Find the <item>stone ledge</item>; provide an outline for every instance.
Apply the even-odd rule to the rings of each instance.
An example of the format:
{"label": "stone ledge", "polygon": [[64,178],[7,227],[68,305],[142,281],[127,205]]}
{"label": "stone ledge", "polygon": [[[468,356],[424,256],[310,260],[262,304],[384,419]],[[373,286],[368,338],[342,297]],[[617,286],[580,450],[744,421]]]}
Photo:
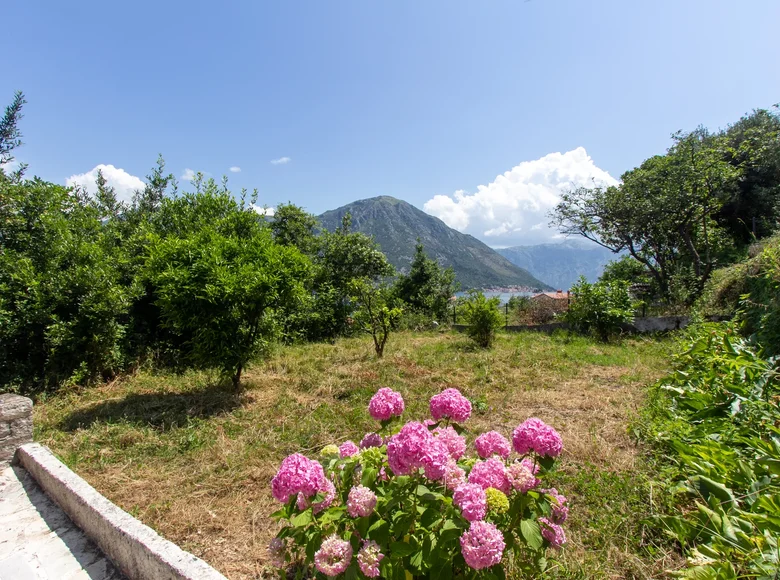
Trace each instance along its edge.
{"label": "stone ledge", "polygon": [[32,401],[28,398],[4,392],[0,397],[0,467],[5,466],[14,456],[15,451],[19,446],[33,441],[32,418]]}
{"label": "stone ledge", "polygon": [[46,447],[33,443],[20,446],[16,453],[16,459],[33,477],[48,496],[55,501],[79,528],[98,545],[105,555],[131,580],[226,580],[224,576],[203,561],[160,536],[153,530],[122,510],[103,496],[58,460]]}

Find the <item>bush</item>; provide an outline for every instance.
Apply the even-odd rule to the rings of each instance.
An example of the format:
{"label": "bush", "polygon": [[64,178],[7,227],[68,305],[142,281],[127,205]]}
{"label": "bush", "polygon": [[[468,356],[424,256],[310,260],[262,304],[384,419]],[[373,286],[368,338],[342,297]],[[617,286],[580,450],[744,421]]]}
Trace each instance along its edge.
{"label": "bush", "polygon": [[483,293],[471,290],[467,299],[463,302],[462,309],[464,320],[468,327],[466,331],[468,335],[478,345],[483,348],[490,348],[494,342],[496,330],[503,326],[503,319],[498,309],[500,302],[498,297],[487,299]]}
{"label": "bush", "polygon": [[692,330],[676,358],[674,372],[659,382],[651,393],[649,419],[640,426],[644,437],[656,444],[662,457],[672,462],[672,482],[669,486],[679,505],[677,513],[652,517],[649,522],[679,542],[690,557],[690,566],[683,577],[705,579],[774,578],[780,570],[777,559],[780,504],[780,446],[778,442],[780,419],[777,402],[780,391],[780,375],[776,360],[765,358],[744,339],[738,337],[733,326],[709,324]]}
{"label": "bush", "polygon": [[[538,577],[546,565],[545,553],[548,547],[559,548],[567,541],[562,525],[568,516],[567,499],[556,490],[541,487],[563,446],[558,433],[537,419],[529,419],[514,430],[511,442],[496,431],[484,433],[475,439],[476,456],[467,457],[462,424],[471,414],[471,403],[455,389],[448,389],[430,399],[431,421],[399,423],[405,404],[400,394],[383,387],[371,399],[368,412],[382,424],[379,433],[367,433],[359,447],[351,441],[324,447],[317,462],[297,453],[287,457],[271,483],[273,496],[285,506],[273,515],[286,522],[269,547],[274,565],[283,569],[295,568],[299,578],[324,576],[405,578],[505,578],[504,564],[511,553],[513,567],[525,577]],[[518,457],[510,459],[513,447]]]}
{"label": "bush", "polygon": [[628,291],[628,283],[624,281],[588,283],[582,276],[577,283],[571,288],[572,298],[569,308],[561,318],[572,325],[574,329],[584,334],[595,334],[602,342],[607,342],[611,334],[620,330],[621,325],[633,321],[634,307]]}

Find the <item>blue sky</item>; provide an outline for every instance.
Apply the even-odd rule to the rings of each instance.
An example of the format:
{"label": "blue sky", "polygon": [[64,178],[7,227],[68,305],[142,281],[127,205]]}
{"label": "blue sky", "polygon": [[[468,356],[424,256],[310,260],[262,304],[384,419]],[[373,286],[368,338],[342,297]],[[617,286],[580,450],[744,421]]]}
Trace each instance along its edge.
{"label": "blue sky", "polygon": [[160,152],[178,177],[188,169],[230,176],[232,187],[258,187],[261,202],[271,206],[288,199],[316,213],[376,194],[398,196],[495,246],[553,240],[544,216],[559,189],[593,177],[610,180],[668,146],[671,132],[698,126],[721,127],[754,108],[780,102],[780,3],[776,0],[562,0],[379,2],[354,1],[268,2],[42,2],[31,0],[2,6],[4,70],[0,76],[0,104],[9,102],[14,90],[24,90],[29,102],[22,128],[26,145],[16,157],[30,164],[30,172],[60,183],[90,172],[99,164],[114,165],[116,183],[127,188],[148,173]]}

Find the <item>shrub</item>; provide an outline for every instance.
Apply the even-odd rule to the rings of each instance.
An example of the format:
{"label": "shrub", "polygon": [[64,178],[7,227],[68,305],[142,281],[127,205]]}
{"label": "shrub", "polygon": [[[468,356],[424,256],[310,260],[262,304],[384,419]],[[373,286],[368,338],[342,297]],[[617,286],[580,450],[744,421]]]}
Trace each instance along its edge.
{"label": "shrub", "polygon": [[511,553],[513,567],[529,577],[538,577],[546,565],[546,548],[560,548],[566,540],[562,525],[568,516],[567,499],[556,490],[542,486],[563,446],[557,431],[537,419],[529,419],[514,430],[511,441],[517,455],[512,459],[508,440],[494,431],[480,441],[480,455],[489,457],[483,460],[467,456],[463,424],[471,413],[471,403],[455,389],[448,389],[430,400],[431,415],[439,421],[411,422],[399,426],[404,404],[400,394],[383,387],[369,403],[370,415],[381,422],[379,432],[366,435],[360,449],[352,443],[326,446],[315,461],[297,453],[286,457],[271,484],[274,497],[285,505],[273,516],[287,522],[271,543],[270,552],[275,565],[281,568],[296,566],[303,577],[315,575],[357,577],[410,578],[504,578],[503,564]]}
{"label": "shrub", "polygon": [[607,342],[611,334],[619,330],[622,324],[633,321],[634,309],[628,290],[628,283],[624,281],[588,283],[585,278],[581,277],[571,290],[573,296],[569,308],[562,318],[569,323],[578,331],[584,334],[595,334],[602,342]]}
{"label": "shrub", "polygon": [[467,333],[480,347],[488,348],[492,345],[495,338],[495,333],[503,324],[503,319],[498,309],[500,302],[498,297],[487,299],[483,293],[476,291],[470,291],[468,297],[463,304],[463,313],[465,321],[468,326]]}
{"label": "shrub", "polygon": [[780,419],[777,402],[780,391],[780,377],[776,360],[762,357],[745,339],[739,338],[730,325],[703,325],[693,331],[676,358],[674,372],[660,381],[651,395],[649,418],[640,426],[644,436],[656,444],[664,458],[671,459],[673,465],[671,490],[680,506],[676,513],[654,516],[648,521],[680,543],[690,557],[690,567],[684,575],[689,578],[775,578],[778,571],[777,551],[780,534],[780,480],[780,446],[778,442]]}

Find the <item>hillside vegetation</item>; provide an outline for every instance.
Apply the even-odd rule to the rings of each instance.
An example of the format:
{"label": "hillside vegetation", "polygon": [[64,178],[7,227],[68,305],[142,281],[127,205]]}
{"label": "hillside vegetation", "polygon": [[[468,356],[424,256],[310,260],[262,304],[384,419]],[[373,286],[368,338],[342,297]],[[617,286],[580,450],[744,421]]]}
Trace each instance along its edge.
{"label": "hillside vegetation", "polygon": [[354,230],[373,236],[390,262],[400,271],[406,271],[414,254],[415,240],[419,238],[429,255],[445,267],[450,267],[454,270],[457,280],[464,289],[497,286],[523,286],[545,290],[551,289],[549,283],[533,276],[527,270],[517,266],[476,238],[453,229],[437,218],[425,213],[406,202],[389,196],[382,196],[354,202],[343,207],[326,212],[318,218],[325,229],[336,230],[345,214],[350,213]]}

